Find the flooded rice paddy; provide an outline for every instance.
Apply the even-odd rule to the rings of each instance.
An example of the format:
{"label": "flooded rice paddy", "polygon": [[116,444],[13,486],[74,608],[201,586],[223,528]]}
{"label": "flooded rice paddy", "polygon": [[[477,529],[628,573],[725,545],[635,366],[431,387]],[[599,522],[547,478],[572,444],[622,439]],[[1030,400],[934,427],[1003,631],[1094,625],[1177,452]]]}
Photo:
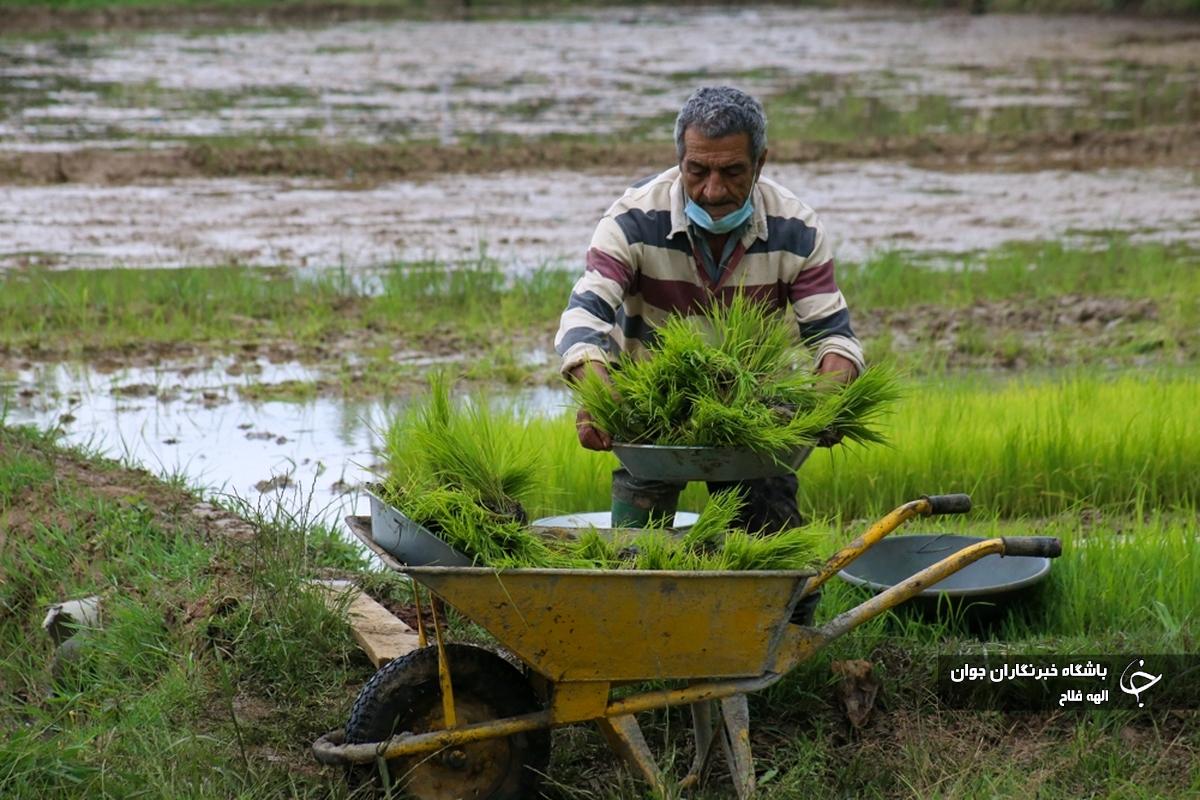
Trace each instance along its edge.
{"label": "flooded rice paddy", "polygon": [[[315,372],[297,363],[274,364],[264,358],[250,371],[242,363],[220,358],[195,363],[165,363],[159,366],[105,370],[81,364],[36,364],[0,375],[0,414],[6,424],[32,424],[44,429],[60,428],[66,442],[92,448],[109,457],[141,465],[155,473],[186,477],[189,483],[268,511],[277,505],[288,514],[335,523],[349,513],[370,513],[361,485],[377,476],[377,454],[383,430],[403,405],[395,400],[351,401],[344,398],[317,398],[303,402],[247,402],[238,395],[241,388],[284,381],[313,379]],[[564,391],[542,387],[496,397],[496,402],[540,413],[558,413],[569,400]]]}
{"label": "flooded rice paddy", "polygon": [[99,33],[30,39],[0,39],[0,147],[16,150],[115,145],[143,146],[207,137],[308,138],[370,142],[567,134],[588,136],[621,131],[667,139],[669,120],[697,83],[732,82],[767,99],[777,129],[821,138],[934,131],[992,132],[1148,125],[1200,120],[1200,23],[1105,18],[1016,16],[797,8],[675,9],[649,7],[591,11],[537,20],[457,22],[379,21],[286,29],[167,33]]}
{"label": "flooded rice paddy", "polygon": [[[578,265],[600,214],[639,175],[553,171],[477,175],[453,173],[431,181],[399,181],[356,191],[304,179],[184,179],[152,185],[81,185],[9,186],[0,191],[0,268],[35,264],[59,267],[131,267],[236,264],[361,268],[396,261],[434,260],[452,262],[489,255],[515,271],[548,264]],[[1200,242],[1200,179],[1195,172],[1162,168],[1133,168],[1083,172],[1052,170],[1030,173],[939,172],[892,162],[768,165],[767,174],[790,188],[819,211],[836,240],[840,258],[856,260],[886,249],[953,253],[993,247],[1005,242],[1080,238],[1086,234],[1123,233],[1137,240]]]}

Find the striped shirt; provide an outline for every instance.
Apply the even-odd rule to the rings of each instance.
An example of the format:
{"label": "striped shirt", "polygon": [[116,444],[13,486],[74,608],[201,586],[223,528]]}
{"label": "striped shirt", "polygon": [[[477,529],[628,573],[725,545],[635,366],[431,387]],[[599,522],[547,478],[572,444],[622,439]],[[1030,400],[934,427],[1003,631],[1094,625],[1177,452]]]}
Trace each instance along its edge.
{"label": "striped shirt", "polygon": [[587,253],[585,271],[574,286],[555,339],[564,374],[586,361],[610,362],[623,353],[643,358],[654,343],[654,329],[672,313],[697,314],[715,299],[727,303],[738,290],[783,312],[790,306],[798,322],[800,336],[814,348],[816,364],[830,352],[850,359],[861,374],[864,365],[861,345],[851,330],[848,307],[836,284],[831,243],[814,211],[781,185],[760,176],[753,191],[754,212],[717,282],[710,278],[691,235],[684,210],[685,198],[678,166],[629,188],[600,220]]}

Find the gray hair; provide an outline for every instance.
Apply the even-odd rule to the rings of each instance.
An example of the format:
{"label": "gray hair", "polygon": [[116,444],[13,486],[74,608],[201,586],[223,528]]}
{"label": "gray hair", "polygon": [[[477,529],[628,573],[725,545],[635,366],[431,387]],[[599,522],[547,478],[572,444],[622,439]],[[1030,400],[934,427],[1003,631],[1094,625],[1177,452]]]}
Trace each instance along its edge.
{"label": "gray hair", "polygon": [[705,137],[716,138],[743,133],[748,134],[752,158],[756,163],[766,150],[766,118],[762,105],[753,97],[737,89],[726,86],[700,88],[689,97],[678,114],[674,129],[678,157],[682,160],[684,153],[684,136],[687,129],[695,125]]}

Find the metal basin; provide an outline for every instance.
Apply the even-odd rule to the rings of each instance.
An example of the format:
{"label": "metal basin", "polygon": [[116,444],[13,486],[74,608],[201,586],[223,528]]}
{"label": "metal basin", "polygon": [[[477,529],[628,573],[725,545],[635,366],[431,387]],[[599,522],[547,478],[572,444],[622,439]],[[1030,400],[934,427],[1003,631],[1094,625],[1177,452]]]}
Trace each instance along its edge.
{"label": "metal basin", "polygon": [[[875,544],[852,563],[838,573],[844,581],[879,592],[904,581],[917,572],[968,546],[985,540],[984,538],[949,534],[912,534],[886,538]],[[943,594],[950,598],[974,601],[990,601],[1002,604],[1014,601],[1025,591],[1045,579],[1050,570],[1051,560],[1047,558],[989,555],[964,568],[938,583],[922,591],[917,598],[933,603]]]}
{"label": "metal basin", "polygon": [[404,564],[415,566],[463,567],[472,565],[471,559],[453,548],[435,535],[380,498],[371,487],[366,492],[370,499],[372,537],[376,544]]}
{"label": "metal basin", "polygon": [[[612,515],[611,511],[599,511],[595,512],[584,512],[541,518],[530,523],[531,528],[537,532],[561,537],[574,535],[593,527],[601,534],[610,533],[614,530],[611,523]],[[693,512],[676,511],[670,530],[685,531],[694,525],[699,515]]]}
{"label": "metal basin", "polygon": [[740,481],[785,475],[798,469],[811,453],[812,447],[802,447],[775,457],[747,448],[725,448],[651,445],[613,442],[612,450],[628,472],[637,478],[675,482],[704,481]]}

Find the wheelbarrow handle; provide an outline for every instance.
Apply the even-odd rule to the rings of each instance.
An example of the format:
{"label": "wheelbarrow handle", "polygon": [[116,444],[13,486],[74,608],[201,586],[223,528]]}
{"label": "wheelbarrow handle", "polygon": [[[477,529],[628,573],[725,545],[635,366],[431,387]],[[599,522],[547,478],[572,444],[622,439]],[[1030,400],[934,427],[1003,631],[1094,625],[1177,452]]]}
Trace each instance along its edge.
{"label": "wheelbarrow handle", "polygon": [[867,531],[829,558],[816,574],[800,588],[797,599],[813,594],[836,573],[850,564],[864,552],[905,522],[917,516],[944,514],[967,513],[971,507],[971,498],[965,494],[948,494],[942,495],[923,496],[896,508],[870,527]]}
{"label": "wheelbarrow handle", "polygon": [[933,495],[924,496],[923,498],[929,505],[928,515],[936,515],[963,514],[971,510],[972,505],[970,495],[959,493],[957,494]]}
{"label": "wheelbarrow handle", "polygon": [[1004,556],[1042,557],[1047,558],[1058,558],[1062,553],[1062,547],[1061,540],[1055,537],[1001,537],[1004,544]]}

